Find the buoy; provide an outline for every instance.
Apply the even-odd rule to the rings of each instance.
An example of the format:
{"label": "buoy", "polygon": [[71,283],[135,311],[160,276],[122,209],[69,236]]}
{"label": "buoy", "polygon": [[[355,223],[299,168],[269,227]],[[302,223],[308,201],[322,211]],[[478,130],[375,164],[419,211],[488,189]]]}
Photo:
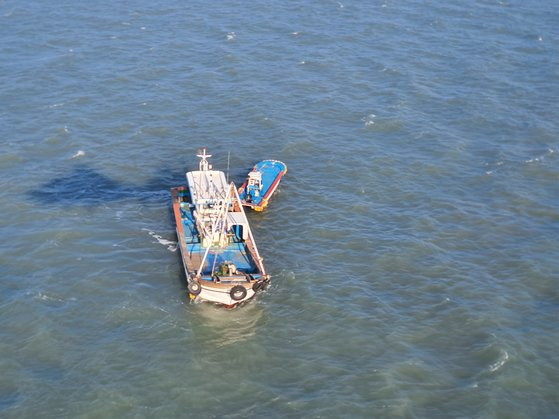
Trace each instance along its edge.
{"label": "buoy", "polygon": [[247,294],[247,289],[240,285],[235,285],[230,291],[230,297],[235,301],[239,301],[245,298]]}
{"label": "buoy", "polygon": [[199,295],[201,292],[201,286],[198,281],[193,281],[188,284],[188,289],[189,293],[195,296]]}

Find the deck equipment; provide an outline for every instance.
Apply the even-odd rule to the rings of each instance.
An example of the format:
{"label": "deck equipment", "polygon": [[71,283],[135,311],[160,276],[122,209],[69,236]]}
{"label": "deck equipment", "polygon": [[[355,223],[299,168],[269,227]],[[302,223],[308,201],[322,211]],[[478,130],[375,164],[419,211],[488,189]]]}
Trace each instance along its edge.
{"label": "deck equipment", "polygon": [[276,190],[282,178],[287,171],[287,167],[285,163],[277,160],[263,160],[255,165],[248,175],[247,179],[239,189],[239,196],[244,206],[249,207],[256,211],[263,211],[267,206],[272,195]]}
{"label": "deck equipment", "polygon": [[233,182],[228,183],[223,172],[214,170],[207,160],[210,156],[204,147],[199,154],[199,170],[186,172],[187,186],[172,187],[171,193],[179,247],[188,284],[189,295],[192,300],[207,301],[232,306],[251,299],[257,291],[265,289],[270,280],[256,245],[238,192]]}

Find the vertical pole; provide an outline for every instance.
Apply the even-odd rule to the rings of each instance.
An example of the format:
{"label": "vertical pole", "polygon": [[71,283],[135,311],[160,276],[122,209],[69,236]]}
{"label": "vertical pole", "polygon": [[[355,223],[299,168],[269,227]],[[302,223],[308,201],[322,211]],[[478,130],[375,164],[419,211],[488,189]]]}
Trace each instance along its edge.
{"label": "vertical pole", "polygon": [[230,159],[230,150],[228,153],[227,166],[227,170],[226,174],[227,172],[226,180],[229,185],[229,175]]}

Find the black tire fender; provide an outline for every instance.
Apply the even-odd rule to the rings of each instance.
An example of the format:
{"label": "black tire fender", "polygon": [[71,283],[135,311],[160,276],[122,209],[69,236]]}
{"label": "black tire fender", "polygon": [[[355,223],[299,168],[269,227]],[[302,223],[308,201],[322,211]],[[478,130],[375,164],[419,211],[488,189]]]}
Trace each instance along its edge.
{"label": "black tire fender", "polygon": [[264,285],[265,284],[261,281],[258,281],[253,284],[252,288],[255,293],[262,289],[263,289]]}
{"label": "black tire fender", "polygon": [[239,301],[245,298],[247,294],[247,292],[246,288],[241,285],[235,285],[230,291],[230,297],[235,301]]}
{"label": "black tire fender", "polygon": [[200,283],[196,281],[193,281],[188,284],[188,289],[189,293],[196,296],[200,294],[202,290]]}

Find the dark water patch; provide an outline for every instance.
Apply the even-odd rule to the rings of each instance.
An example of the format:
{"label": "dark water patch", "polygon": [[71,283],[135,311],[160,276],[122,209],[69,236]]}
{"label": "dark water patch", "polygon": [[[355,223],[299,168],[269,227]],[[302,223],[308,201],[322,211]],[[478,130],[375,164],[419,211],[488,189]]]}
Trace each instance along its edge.
{"label": "dark water patch", "polygon": [[98,172],[91,168],[87,167],[78,167],[72,171],[69,175],[52,179],[39,188],[28,193],[29,198],[41,202],[80,205],[97,205],[104,202],[130,198],[133,192],[132,188],[123,185]]}
{"label": "dark water patch", "polygon": [[163,200],[165,195],[169,195],[168,188],[172,185],[180,186],[186,182],[181,179],[184,173],[162,171],[161,177],[152,179],[145,184],[137,186],[132,183],[125,183],[112,179],[92,168],[87,166],[74,168],[70,174],[52,179],[34,190],[27,192],[28,197],[34,201],[43,203],[85,206],[93,206],[113,201],[130,200],[137,200],[145,203]]}

